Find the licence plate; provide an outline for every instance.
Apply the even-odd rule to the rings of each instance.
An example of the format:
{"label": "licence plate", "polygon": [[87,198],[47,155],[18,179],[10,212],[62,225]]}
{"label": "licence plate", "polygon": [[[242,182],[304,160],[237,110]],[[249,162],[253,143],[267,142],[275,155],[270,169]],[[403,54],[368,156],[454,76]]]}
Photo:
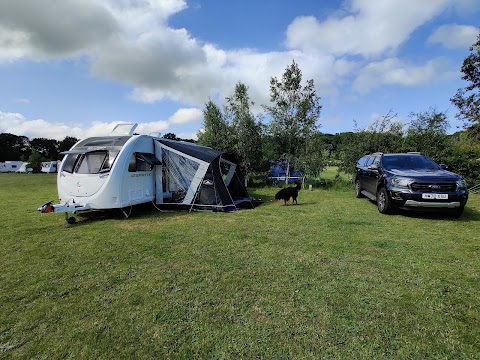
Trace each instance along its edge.
{"label": "licence plate", "polygon": [[422,195],[422,199],[448,199],[448,194],[437,194],[427,193],[423,193]]}

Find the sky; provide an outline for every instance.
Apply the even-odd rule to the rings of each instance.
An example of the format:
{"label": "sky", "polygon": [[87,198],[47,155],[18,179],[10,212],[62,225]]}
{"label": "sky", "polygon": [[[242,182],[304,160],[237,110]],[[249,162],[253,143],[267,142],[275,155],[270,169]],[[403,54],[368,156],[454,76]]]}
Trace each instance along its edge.
{"label": "sky", "polygon": [[262,105],[270,105],[269,84],[272,77],[281,78],[285,69],[295,61],[302,72],[303,83],[312,78],[322,107],[319,123],[321,132],[334,134],[367,127],[381,117],[390,113],[407,126],[410,114],[436,110],[446,113],[451,123],[450,132],[458,131],[462,124],[454,118],[457,110],[449,100],[464,84],[460,69],[480,31],[480,0],[231,0],[60,0],[0,0],[0,132],[36,138],[41,137],[61,140],[67,136],[81,138],[108,135],[117,123],[138,123],[137,133],[148,134],[152,132],[175,133],[178,137],[195,139],[202,126],[204,104],[211,99],[221,108],[239,81],[247,85],[254,115],[262,114]]}

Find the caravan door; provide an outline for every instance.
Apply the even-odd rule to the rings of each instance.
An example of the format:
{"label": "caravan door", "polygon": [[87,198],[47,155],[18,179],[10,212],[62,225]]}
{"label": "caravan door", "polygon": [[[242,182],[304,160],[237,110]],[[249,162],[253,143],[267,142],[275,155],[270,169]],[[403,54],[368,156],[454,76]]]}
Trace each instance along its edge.
{"label": "caravan door", "polygon": [[153,200],[155,196],[155,174],[156,170],[154,171],[157,167],[161,167],[161,163],[153,153],[136,152],[131,155],[128,167],[128,172],[122,193],[124,194],[128,194],[128,200],[124,205],[133,205],[148,202]]}

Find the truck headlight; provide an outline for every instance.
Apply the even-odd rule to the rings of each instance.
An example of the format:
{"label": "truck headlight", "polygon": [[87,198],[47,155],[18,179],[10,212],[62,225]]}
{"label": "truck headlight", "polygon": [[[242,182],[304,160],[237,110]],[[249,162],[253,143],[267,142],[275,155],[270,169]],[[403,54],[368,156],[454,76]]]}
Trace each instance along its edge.
{"label": "truck headlight", "polygon": [[409,179],[399,178],[393,178],[391,181],[391,182],[394,187],[404,188],[408,188],[409,186],[412,182],[413,181]]}
{"label": "truck headlight", "polygon": [[461,179],[462,180],[457,180],[456,183],[458,189],[465,189],[467,188],[467,184],[465,180]]}

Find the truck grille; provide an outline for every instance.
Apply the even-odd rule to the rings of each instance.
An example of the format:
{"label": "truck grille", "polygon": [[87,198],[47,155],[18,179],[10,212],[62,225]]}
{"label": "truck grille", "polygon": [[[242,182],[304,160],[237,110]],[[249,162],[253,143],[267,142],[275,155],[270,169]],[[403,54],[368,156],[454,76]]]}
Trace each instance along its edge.
{"label": "truck grille", "polygon": [[411,184],[411,188],[413,191],[430,192],[451,192],[456,191],[457,187],[456,183],[419,183],[415,182]]}

